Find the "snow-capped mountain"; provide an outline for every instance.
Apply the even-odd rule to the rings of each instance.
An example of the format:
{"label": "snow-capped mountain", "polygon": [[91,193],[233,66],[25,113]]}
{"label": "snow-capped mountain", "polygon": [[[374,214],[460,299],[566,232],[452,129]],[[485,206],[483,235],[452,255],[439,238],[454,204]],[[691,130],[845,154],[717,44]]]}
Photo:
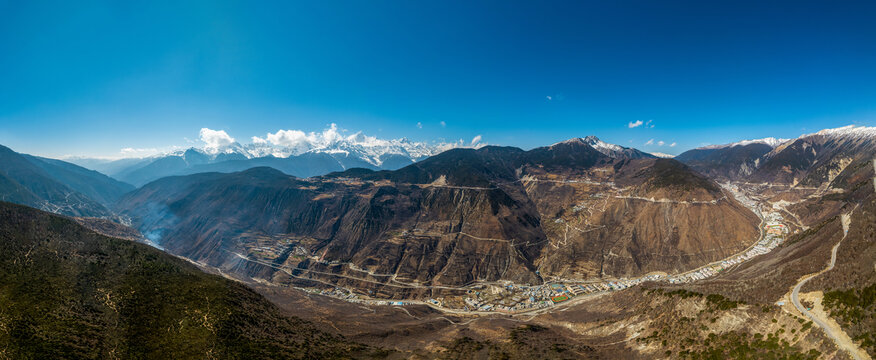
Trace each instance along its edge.
{"label": "snow-capped mountain", "polygon": [[599,152],[612,158],[628,158],[632,159],[647,158],[653,158],[655,156],[633,148],[629,148],[609,143],[603,142],[595,136],[589,136],[582,138],[574,138],[553,145],[575,143],[580,143],[588,145],[592,147]]}
{"label": "snow-capped mountain", "polygon": [[[868,164],[876,155],[876,127],[870,127],[849,125],[844,127],[822,130],[815,133],[806,134],[782,144],[764,156],[761,164],[755,173],[751,176],[753,180],[817,186],[833,182],[841,171],[849,166],[858,167]],[[843,182],[849,179],[838,179]]]}
{"label": "snow-capped mountain", "polygon": [[782,139],[770,138],[742,141],[730,144],[703,147],[687,151],[675,157],[700,172],[716,179],[733,181],[740,180],[760,182],[791,184],[805,184],[811,186],[817,186],[832,182],[839,173],[848,166],[860,166],[873,158],[876,153],[876,127],[847,126],[833,129],[826,129],[792,139]]}
{"label": "snow-capped mountain", "polygon": [[824,129],[814,133],[804,134],[795,139],[768,137],[760,139],[744,140],[726,144],[720,144],[704,146],[696,149],[716,149],[729,148],[737,146],[746,146],[752,144],[764,144],[769,146],[774,149],[779,147],[784,144],[789,143],[794,140],[816,136],[824,136],[863,139],[869,139],[876,138],[876,127],[872,127],[850,125],[831,129]]}
{"label": "snow-capped mountain", "polygon": [[715,179],[725,181],[729,180],[733,181],[745,178],[753,173],[762,165],[769,153],[773,152],[783,144],[791,142],[787,139],[771,137],[760,139],[744,140],[726,144],[705,146],[685,151],[674,158],[684,163],[701,173]]}
{"label": "snow-capped mountain", "polygon": [[821,136],[829,136],[853,139],[872,139],[876,138],[876,127],[872,127],[850,125],[831,129],[824,129],[815,133],[801,136],[801,138],[820,135]]}
{"label": "snow-capped mountain", "polygon": [[161,177],[211,171],[226,172],[246,170],[252,167],[263,166],[273,167],[294,176],[307,177],[358,167],[376,170],[394,170],[452,148],[465,147],[477,148],[486,145],[478,141],[470,142],[436,143],[416,142],[405,138],[395,139],[381,139],[358,132],[344,136],[333,124],[323,131],[306,133],[298,130],[281,130],[262,137],[252,137],[251,143],[241,144],[223,131],[201,129],[201,141],[203,146],[173,150],[136,161],[129,159],[101,162],[94,159],[70,158],[71,162],[94,168],[99,168],[117,179],[139,186]]}
{"label": "snow-capped mountain", "polygon": [[752,144],[764,144],[769,146],[775,148],[784,143],[790,139],[786,139],[771,137],[765,137],[767,138],[748,140],[744,140],[728,144],[710,145],[698,148],[699,149],[715,149],[728,148],[738,146],[746,146]]}
{"label": "snow-capped mountain", "polygon": [[[223,132],[217,132],[207,129],[202,129],[202,140],[207,144],[203,147],[178,150],[156,156],[156,157],[173,156],[183,156],[185,152],[194,151],[205,155],[211,160],[225,160],[229,158],[246,159],[265,157],[287,158],[308,153],[341,154],[345,156],[360,159],[376,167],[382,167],[385,158],[392,156],[399,156],[415,161],[428,157],[452,148],[467,146],[463,142],[449,143],[430,143],[410,141],[406,138],[394,139],[381,139],[358,132],[348,135],[341,134],[336,124],[332,124],[322,132],[305,133],[299,130],[280,130],[275,133],[269,133],[264,137],[251,137],[252,143],[241,144]],[[207,138],[206,132],[219,133],[220,140]],[[484,144],[468,144],[468,147],[480,147]]]}
{"label": "snow-capped mountain", "polygon": [[386,140],[364,135],[365,134],[358,133],[338,139],[329,143],[308,143],[286,146],[262,142],[255,142],[234,150],[250,158],[270,156],[284,158],[309,153],[343,154],[361,159],[374,166],[379,167],[383,166],[383,159],[390,155],[397,155],[415,161],[434,155],[444,150],[454,147],[450,144],[429,144],[421,142],[414,142],[405,138]]}

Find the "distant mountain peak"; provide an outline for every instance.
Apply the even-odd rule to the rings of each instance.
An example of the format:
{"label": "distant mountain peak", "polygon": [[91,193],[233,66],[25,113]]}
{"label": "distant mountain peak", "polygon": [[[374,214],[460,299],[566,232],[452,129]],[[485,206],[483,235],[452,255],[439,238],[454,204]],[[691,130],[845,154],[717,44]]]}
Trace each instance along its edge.
{"label": "distant mountain peak", "polygon": [[853,125],[849,125],[847,126],[830,129],[824,129],[815,133],[801,136],[802,137],[807,137],[815,135],[830,136],[855,137],[856,138],[876,138],[876,127],[859,126]]}
{"label": "distant mountain peak", "polygon": [[582,139],[582,140],[589,145],[592,146],[599,151],[611,157],[610,153],[615,152],[622,151],[626,148],[613,144],[607,143],[602,141],[595,136],[590,135]]}
{"label": "distant mountain peak", "polygon": [[291,140],[274,139],[270,141],[259,138],[248,144],[241,144],[237,142],[222,146],[214,147],[190,147],[152,156],[151,158],[161,158],[171,156],[190,158],[200,155],[213,162],[218,158],[231,156],[241,159],[249,159],[266,157],[287,158],[308,153],[338,155],[357,158],[376,167],[381,167],[387,156],[399,156],[415,161],[434,155],[449,149],[460,147],[478,147],[484,144],[478,144],[474,146],[462,142],[444,143],[430,143],[412,141],[406,138],[392,139],[382,139],[357,132],[347,136],[340,135],[334,136],[317,136],[305,135],[303,139]]}
{"label": "distant mountain peak", "polygon": [[470,143],[462,140],[454,142],[417,142],[406,138],[384,139],[358,132],[346,134],[333,124],[322,132],[306,132],[298,130],[279,130],[261,137],[252,137],[251,142],[242,144],[221,131],[202,130],[201,145],[173,150],[145,158],[115,160],[119,162],[78,161],[89,166],[105,169],[108,174],[129,183],[139,186],[162,177],[197,172],[228,172],[244,170],[254,166],[272,166],[291,175],[307,177],[353,168],[387,169],[397,169],[453,148],[480,148],[487,145],[477,135]]}
{"label": "distant mountain peak", "polygon": [[699,148],[700,149],[715,149],[728,148],[738,146],[744,146],[752,144],[764,144],[769,146],[775,148],[782,144],[786,142],[791,139],[776,138],[774,137],[767,137],[765,138],[748,140],[744,140],[728,144],[710,145]]}
{"label": "distant mountain peak", "polygon": [[551,147],[563,144],[581,144],[589,146],[601,153],[612,158],[653,158],[653,155],[643,152],[633,148],[629,148],[605,142],[595,136],[591,135],[581,138],[574,138],[553,144]]}

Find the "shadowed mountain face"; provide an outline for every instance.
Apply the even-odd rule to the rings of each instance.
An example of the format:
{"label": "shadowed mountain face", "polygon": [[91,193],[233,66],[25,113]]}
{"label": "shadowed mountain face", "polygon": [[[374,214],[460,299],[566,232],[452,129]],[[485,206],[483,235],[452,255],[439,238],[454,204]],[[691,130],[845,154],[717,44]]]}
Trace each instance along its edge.
{"label": "shadowed mountain face", "polygon": [[287,174],[304,178],[353,168],[380,169],[399,169],[438,151],[423,144],[400,140],[393,143],[369,147],[341,142],[325,148],[315,149],[301,153],[287,149],[262,149],[246,148],[238,144],[234,144],[218,153],[195,148],[146,159],[124,159],[112,161],[103,161],[92,159],[74,159],[70,161],[102,171],[118,179],[139,186],[163,177],[193,174],[203,172],[235,172],[263,166],[272,167]]}
{"label": "shadowed mountain face", "polygon": [[688,165],[695,170],[712,178],[722,180],[738,180],[746,177],[756,170],[761,162],[762,157],[774,149],[770,145],[759,143],[742,145],[719,148],[705,148],[689,150],[675,157],[675,159]]}
{"label": "shadowed mountain face", "polygon": [[757,217],[724,193],[715,183],[675,160],[614,158],[581,141],[570,141],[528,151],[507,147],[451,150],[395,171],[373,171],[360,169],[304,180],[291,177],[273,169],[259,168],[232,174],[209,173],[161,179],[132,192],[119,202],[119,211],[136,219],[136,225],[146,236],[159,241],[168,251],[250,276],[284,282],[303,277],[369,291],[379,295],[412,295],[424,291],[419,285],[460,285],[475,281],[511,280],[522,283],[540,283],[545,276],[585,277],[602,276],[628,276],[653,271],[675,271],[719,259],[745,247],[757,238]]}
{"label": "shadowed mountain face", "polygon": [[[241,171],[256,167],[271,167],[288,174],[300,177],[307,177],[326,174],[335,171],[341,171],[346,168],[330,155],[321,153],[307,153],[301,155],[287,158],[265,157],[249,159],[233,159],[209,161],[199,156],[166,157],[158,159],[142,168],[129,169],[114,176],[137,185],[142,185],[162,177],[193,174],[205,172],[220,172],[227,173]],[[360,167],[373,168],[370,164],[358,162],[354,164],[346,164],[352,167]],[[190,150],[187,154],[196,152]]]}
{"label": "shadowed mountain face", "polygon": [[719,181],[736,181],[788,186],[817,187],[831,185],[835,180],[847,184],[848,179],[842,175],[846,168],[859,168],[864,166],[876,156],[876,128],[858,127],[849,126],[842,128],[824,130],[779,144],[750,143],[745,145],[694,149],[681,154],[676,159],[690,166],[697,171]]}
{"label": "shadowed mountain face", "polygon": [[105,206],[109,206],[113,204],[124,194],[135,189],[129,184],[118,181],[98,172],[91,170],[60,160],[24,155],[31,163],[43,170],[53,178],[74,190],[96,201]]}
{"label": "shadowed mountain face", "polygon": [[782,145],[766,155],[763,164],[747,179],[752,182],[767,182],[816,187],[833,182],[835,180],[846,181],[839,175],[848,167],[854,168],[865,166],[876,156],[876,132],[861,134],[838,132],[840,133],[823,132],[800,138]]}
{"label": "shadowed mountain face", "polygon": [[102,236],[88,230],[71,220],[21,206],[0,202],[0,331],[0,355],[11,358],[314,358],[355,357],[367,354],[368,349],[316,329],[309,323],[285,316],[265,299],[239,283],[204,273],[187,262],[138,243]]}
{"label": "shadowed mountain face", "polygon": [[[191,148],[185,151],[147,159],[125,159],[113,161],[100,161],[93,159],[75,159],[70,161],[102,171],[118,179],[139,186],[166,176],[186,175],[204,172],[221,172],[226,173],[243,171],[251,168],[265,166],[274,168],[289,175],[304,178],[357,168],[373,170],[397,170],[438,152],[437,148],[431,147],[405,149],[405,146],[388,149],[370,149],[340,144],[339,147],[322,149],[294,155],[280,153],[276,156],[259,152],[257,156],[245,149],[234,147],[227,153],[209,154],[200,149]],[[590,145],[597,152],[611,158],[626,158],[631,159],[654,158],[654,156],[635,149],[606,143],[593,136],[577,138],[564,142]],[[416,145],[408,143],[404,140],[401,144]]]}
{"label": "shadowed mountain face", "polygon": [[88,170],[75,165],[58,160],[48,159],[27,155],[19,154],[6,147],[0,146],[0,200],[14,202],[65,215],[103,217],[111,215],[106,207],[118,200],[121,195],[133,189],[133,186],[120,182],[94,171]]}
{"label": "shadowed mountain face", "polygon": [[567,141],[573,141],[582,142],[589,145],[598,151],[612,158],[642,159],[645,158],[657,158],[654,155],[640,151],[634,148],[629,148],[603,142],[594,136],[588,136],[584,138],[572,139]]}

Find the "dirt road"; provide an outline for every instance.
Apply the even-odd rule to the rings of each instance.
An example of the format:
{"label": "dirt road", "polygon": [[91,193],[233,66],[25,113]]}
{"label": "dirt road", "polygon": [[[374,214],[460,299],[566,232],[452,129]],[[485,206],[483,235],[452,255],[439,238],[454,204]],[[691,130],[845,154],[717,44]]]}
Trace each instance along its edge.
{"label": "dirt road", "polygon": [[850,214],[843,214],[841,217],[844,233],[843,237],[832,249],[830,262],[828,267],[816,273],[805,276],[794,287],[791,294],[791,300],[794,306],[803,314],[808,317],[817,325],[824,330],[827,335],[832,339],[840,350],[846,351],[854,358],[858,360],[865,359],[870,359],[870,356],[856,345],[851,339],[833,320],[828,318],[824,312],[815,313],[808,310],[800,303],[799,296],[799,291],[805,283],[823,273],[831,270],[835,266],[837,250],[847,235],[850,222]]}

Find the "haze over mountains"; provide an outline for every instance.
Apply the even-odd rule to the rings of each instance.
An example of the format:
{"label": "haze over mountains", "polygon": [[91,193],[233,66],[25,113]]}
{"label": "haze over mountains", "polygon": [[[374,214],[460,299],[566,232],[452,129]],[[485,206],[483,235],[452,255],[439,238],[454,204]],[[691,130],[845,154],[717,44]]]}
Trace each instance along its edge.
{"label": "haze over mountains", "polygon": [[321,133],[284,130],[268,134],[264,138],[253,137],[251,142],[242,145],[223,131],[216,131],[205,128],[201,130],[201,140],[206,144],[202,147],[193,147],[140,159],[103,160],[90,158],[69,158],[71,162],[103,172],[122,181],[139,186],[165,176],[190,174],[202,172],[234,172],[260,166],[268,166],[297,177],[309,177],[352,168],[383,169],[397,169],[445,150],[458,147],[477,147],[485,145],[478,141],[449,143],[427,143],[411,141],[403,138],[387,140],[365,135],[360,132],[343,136],[334,123]]}
{"label": "haze over mountains", "polygon": [[0,314],[0,355],[13,358],[195,358],[208,354],[225,358],[300,358],[303,353],[321,357],[366,357],[370,349],[316,329],[312,324],[286,315],[262,297],[239,283],[205,273],[188,262],[144,245],[97,234],[69,219],[17,205],[0,202],[0,277],[3,281],[0,300],[3,310]]}
{"label": "haze over mountains", "polygon": [[63,161],[19,154],[0,144],[0,201],[7,201],[31,206],[36,208],[61,214],[75,216],[109,217],[113,213],[108,210],[119,198],[123,194],[134,189],[131,185],[118,181],[107,176]]}
{"label": "haze over mountains", "polygon": [[[664,349],[703,356],[752,349],[762,356],[798,355],[811,358],[845,354],[785,298],[801,277],[821,271],[835,244],[841,244],[835,268],[804,287],[803,298],[839,324],[862,353],[873,352],[874,308],[870,294],[876,288],[874,235],[876,193],[876,128],[848,127],[821,131],[788,140],[751,140],[690,150],[672,159],[608,143],[591,135],[529,150],[499,146],[471,146],[443,151],[397,140],[368,147],[352,136],[314,148],[245,147],[234,142],[114,165],[119,178],[137,179],[137,187],[67,162],[21,154],[0,146],[0,199],[67,216],[102,234],[152,243],[203,268],[248,284],[290,313],[327,326],[376,348],[387,347],[408,356],[440,357],[431,351],[421,353],[424,342],[456,354],[474,354],[485,348],[511,354],[562,353],[554,345],[569,348],[573,357],[625,353],[632,357],[662,357]],[[356,356],[374,356],[372,348],[322,333],[277,313],[259,297],[211,277],[183,276],[192,270],[140,247],[121,247],[119,240],[101,237],[66,219],[2,203],[0,225],[10,255],[1,259],[3,282],[22,290],[32,280],[20,261],[37,261],[41,266],[68,251],[59,261],[95,294],[123,294],[133,286],[126,276],[142,263],[121,260],[146,256],[164,270],[153,273],[161,286],[185,287],[186,282],[207,283],[221,303],[250,309],[223,319],[220,333],[203,324],[184,334],[206,334],[228,354],[249,354],[223,332],[251,331],[253,323],[278,324],[283,331],[261,334],[247,341],[293,341],[295,349],[267,346],[258,355],[322,351],[301,345],[296,328]],[[137,333],[114,337],[105,329],[130,329],[127,309],[117,319],[111,303],[95,303],[87,296],[70,303],[50,303],[82,313],[96,311],[117,321],[98,324],[102,355],[118,344],[130,354],[161,353],[161,349],[136,348]],[[766,232],[781,229],[782,242],[767,252],[732,265],[729,260],[764,243]],[[24,309],[11,320],[0,312],[0,330],[14,323],[42,330],[59,319],[30,321]],[[531,314],[526,322],[551,329],[542,334],[492,316],[499,308],[502,314]],[[169,309],[183,319],[211,304],[182,294],[187,310]],[[577,284],[613,284],[614,293],[596,289],[593,295],[574,294]],[[711,276],[684,283],[659,280],[717,268]],[[542,291],[557,291],[542,308],[519,307]],[[63,354],[79,354],[79,336],[67,337],[51,332],[65,346]],[[112,302],[130,310],[150,299],[111,295]],[[119,265],[106,273],[86,275],[96,258]],[[484,345],[485,334],[516,334],[500,345]],[[406,320],[398,320],[399,310],[381,309],[381,301],[405,304]],[[370,309],[360,323],[346,317],[363,307]],[[22,345],[15,354],[36,354],[41,348]],[[310,291],[332,296],[313,302]],[[473,299],[502,301],[486,307]],[[553,309],[570,310],[559,320]],[[341,298],[357,306],[332,303]]]}
{"label": "haze over mountains", "polygon": [[783,3],[766,1],[564,1],[551,3],[454,1],[160,1],[142,2],[100,0],[83,2],[0,1],[0,359],[212,359],[553,360],[594,359],[873,360],[876,350],[876,1]]}
{"label": "haze over mountains", "polygon": [[[353,170],[305,180],[292,178],[272,169],[257,168],[235,174],[205,174],[161,179],[125,196],[118,209],[124,215],[139,220],[134,225],[170,251],[229,270],[243,266],[239,256],[266,239],[289,242],[288,253],[294,249],[349,265],[347,269],[328,269],[323,265],[284,256],[273,260],[276,265],[315,273],[340,271],[341,278],[331,275],[321,281],[339,282],[378,293],[406,296],[417,288],[382,279],[357,282],[355,274],[362,268],[371,273],[392,274],[427,285],[462,285],[478,280],[538,284],[546,277],[634,276],[653,271],[675,271],[720,259],[743,249],[749,239],[756,237],[758,218],[722,191],[717,184],[672,159],[658,159],[633,149],[592,146],[582,138],[528,151],[507,147],[451,150],[395,171]],[[672,214],[655,221],[654,214],[671,209]],[[252,265],[253,276],[272,269]],[[709,221],[709,227],[694,226]]]}
{"label": "haze over mountains", "polygon": [[[0,171],[5,189],[3,199],[27,204],[55,212],[74,215],[107,216],[122,194],[135,189],[122,180],[127,179],[139,186],[166,175],[183,175],[204,172],[230,173],[257,167],[270,167],[299,178],[319,176],[355,168],[374,170],[394,170],[413,164],[448,147],[458,147],[464,144],[443,144],[430,146],[405,140],[378,140],[357,133],[349,136],[331,135],[332,127],[317,139],[279,147],[280,142],[242,145],[230,139],[225,143],[212,143],[202,148],[192,148],[146,159],[125,159],[109,162],[81,159],[71,160],[96,168],[109,170],[117,180],[68,162],[16,153],[5,147],[1,149],[4,166]],[[790,140],[770,138],[758,140],[747,140],[725,145],[713,145],[687,151],[674,158],[699,172],[720,181],[756,181],[789,184],[814,185],[832,181],[848,166],[862,164],[873,149],[874,128],[848,126],[843,128],[825,130]],[[565,141],[548,148],[533,149],[528,153],[551,157],[549,149],[562,145],[576,146],[593,151],[588,155],[569,156],[567,166],[580,165],[583,156],[587,167],[600,162],[656,158],[651,154],[634,149],[606,143],[593,136]],[[520,175],[504,176],[504,180],[518,180]],[[513,158],[502,161],[520,161],[517,155],[508,155]],[[479,184],[487,184],[490,180],[478,179]],[[479,149],[483,144],[468,144]],[[365,174],[357,170],[350,174]],[[423,169],[418,165],[410,169]]]}

